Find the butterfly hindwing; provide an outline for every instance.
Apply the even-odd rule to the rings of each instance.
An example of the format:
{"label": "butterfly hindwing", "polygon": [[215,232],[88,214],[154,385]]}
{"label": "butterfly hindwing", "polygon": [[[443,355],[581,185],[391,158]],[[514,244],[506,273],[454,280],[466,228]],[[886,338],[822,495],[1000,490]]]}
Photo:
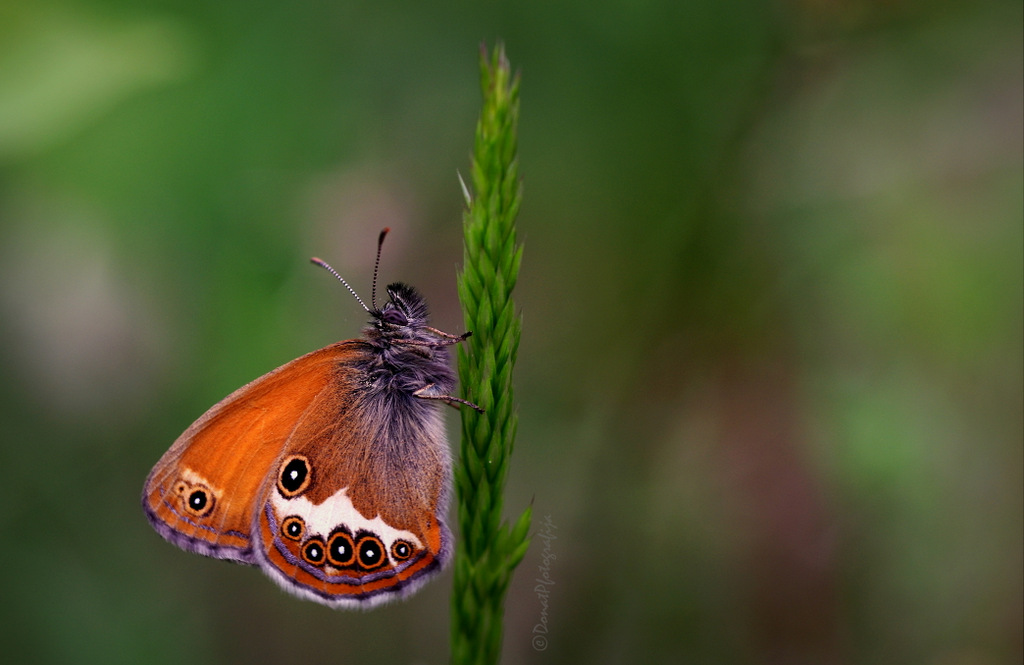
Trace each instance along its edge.
{"label": "butterfly hindwing", "polygon": [[444,566],[451,549],[451,537],[445,525],[450,461],[438,407],[410,395],[386,396],[359,389],[372,354],[353,354],[329,389],[316,397],[309,416],[298,424],[263,493],[256,529],[260,543],[259,562],[269,576],[291,592],[332,606],[371,606],[412,592]]}

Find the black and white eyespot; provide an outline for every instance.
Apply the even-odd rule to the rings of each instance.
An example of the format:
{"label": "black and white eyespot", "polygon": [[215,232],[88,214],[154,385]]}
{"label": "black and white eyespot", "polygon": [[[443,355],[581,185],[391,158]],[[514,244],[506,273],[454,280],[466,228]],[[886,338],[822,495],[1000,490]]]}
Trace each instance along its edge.
{"label": "black and white eyespot", "polygon": [[300,541],[305,533],[305,524],[301,517],[295,516],[287,516],[282,522],[281,529],[281,533],[284,537],[294,541]]}
{"label": "black and white eyespot", "polygon": [[312,470],[307,458],[301,455],[292,455],[284,459],[280,467],[277,484],[279,492],[286,498],[292,498],[298,496],[307,489],[311,480]]}
{"label": "black and white eyespot", "polygon": [[401,539],[394,541],[391,546],[391,555],[394,560],[398,562],[404,561],[408,559],[412,556],[414,549],[411,543]]}
{"label": "black and white eyespot", "polygon": [[359,566],[365,570],[372,570],[378,568],[387,561],[383,544],[379,538],[371,533],[360,537],[356,545]]}
{"label": "black and white eyespot", "polygon": [[340,568],[352,566],[355,561],[356,557],[356,549],[352,538],[350,534],[344,531],[339,530],[331,534],[327,544],[327,553],[328,561],[332,566]]}
{"label": "black and white eyespot", "polygon": [[408,325],[408,318],[400,310],[392,308],[393,309],[388,309],[382,312],[381,318],[384,322],[396,325],[403,326]]}
{"label": "black and white eyespot", "polygon": [[204,517],[208,515],[213,511],[215,500],[211,491],[206,487],[202,485],[195,485],[184,482],[180,482],[175,488],[176,492],[181,496],[182,506],[185,513],[194,517]]}
{"label": "black and white eyespot", "polygon": [[323,540],[319,537],[312,537],[302,546],[301,553],[304,560],[308,563],[315,566],[319,566],[324,563],[326,556],[325,546]]}

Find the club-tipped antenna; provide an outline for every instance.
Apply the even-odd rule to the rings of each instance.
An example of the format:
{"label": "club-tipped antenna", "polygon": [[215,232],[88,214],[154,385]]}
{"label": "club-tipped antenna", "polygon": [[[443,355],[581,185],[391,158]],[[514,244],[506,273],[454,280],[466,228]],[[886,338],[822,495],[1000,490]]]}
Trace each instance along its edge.
{"label": "club-tipped antenna", "polygon": [[367,312],[371,311],[365,304],[358,295],[339,273],[323,260],[316,257],[311,258],[311,262],[327,270],[340,281]]}
{"label": "club-tipped antenna", "polygon": [[375,293],[382,248],[383,243],[386,236],[390,231],[390,227],[386,227],[379,233],[377,253],[374,268],[371,291],[371,304],[373,308],[373,311],[377,311],[375,300]]}

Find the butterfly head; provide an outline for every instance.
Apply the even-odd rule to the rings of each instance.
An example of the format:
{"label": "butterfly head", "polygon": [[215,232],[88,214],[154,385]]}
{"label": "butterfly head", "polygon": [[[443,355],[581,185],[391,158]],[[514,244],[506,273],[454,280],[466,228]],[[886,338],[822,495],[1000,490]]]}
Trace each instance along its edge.
{"label": "butterfly head", "polygon": [[371,307],[367,306],[341,275],[323,260],[313,257],[311,261],[327,270],[340,281],[371,316],[370,325],[364,329],[365,339],[378,347],[386,348],[397,342],[418,345],[422,348],[439,348],[460,342],[470,336],[469,332],[459,336],[451,335],[432,328],[428,324],[428,310],[425,300],[412,286],[399,282],[391,284],[385,289],[390,299],[378,308],[376,302],[376,287],[382,242],[389,231],[386,227],[380,232],[371,290]]}
{"label": "butterfly head", "polygon": [[369,311],[372,317],[371,323],[381,334],[406,332],[412,330],[423,328],[427,323],[428,317],[428,311],[426,303],[422,296],[411,286],[399,282],[389,285],[386,289],[390,300],[377,309]]}

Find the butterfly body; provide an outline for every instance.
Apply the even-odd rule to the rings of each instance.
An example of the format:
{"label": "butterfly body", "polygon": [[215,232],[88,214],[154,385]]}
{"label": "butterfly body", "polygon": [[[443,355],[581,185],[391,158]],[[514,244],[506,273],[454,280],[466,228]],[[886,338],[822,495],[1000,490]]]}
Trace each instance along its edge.
{"label": "butterfly body", "polygon": [[208,411],[178,438],[149,474],[142,499],[146,515],[160,536],[187,551],[257,566],[289,592],[334,607],[369,607],[411,593],[444,567],[452,551],[452,536],[446,524],[452,465],[439,402],[462,402],[451,395],[455,382],[446,347],[465,338],[448,335],[427,326],[427,307],[419,293],[399,282],[388,287],[389,302],[370,311],[372,318],[362,338],[339,342],[296,359],[235,391]]}

